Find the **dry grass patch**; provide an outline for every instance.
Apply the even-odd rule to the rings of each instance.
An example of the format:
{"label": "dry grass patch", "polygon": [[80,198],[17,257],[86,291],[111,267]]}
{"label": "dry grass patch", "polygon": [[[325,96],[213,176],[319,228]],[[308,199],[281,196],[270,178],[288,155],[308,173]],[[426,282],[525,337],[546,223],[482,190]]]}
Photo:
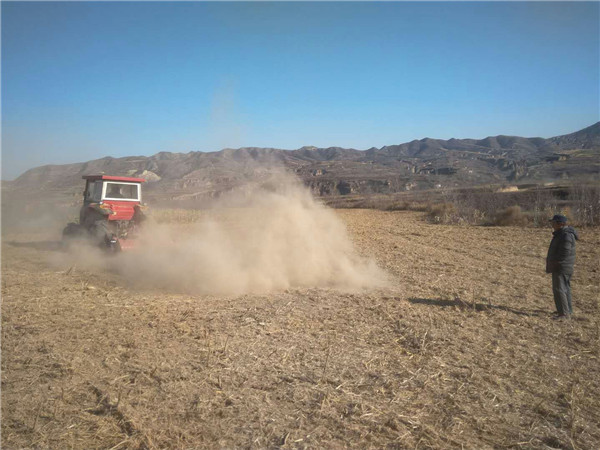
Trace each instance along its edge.
{"label": "dry grass patch", "polygon": [[4,448],[200,448],[231,447],[340,448],[501,448],[598,448],[600,444],[600,379],[597,371],[600,345],[600,312],[597,299],[600,249],[599,233],[588,230],[582,233],[573,285],[576,320],[565,322],[550,321],[552,303],[549,278],[543,273],[543,260],[550,236],[548,230],[512,227],[477,227],[428,224],[423,213],[346,210],[339,212],[360,254],[374,257],[394,279],[392,287],[347,293],[329,289],[295,288],[258,295],[212,296],[136,287],[113,271],[108,260],[94,272],[52,263],[55,247],[38,245],[52,236],[16,234],[4,236],[2,268],[2,444]]}

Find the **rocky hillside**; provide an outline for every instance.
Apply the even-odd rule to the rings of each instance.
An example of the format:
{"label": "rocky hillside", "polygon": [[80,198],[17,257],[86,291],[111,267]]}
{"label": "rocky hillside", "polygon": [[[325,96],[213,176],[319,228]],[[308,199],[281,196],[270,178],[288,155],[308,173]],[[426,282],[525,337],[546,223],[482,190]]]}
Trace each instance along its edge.
{"label": "rocky hillside", "polygon": [[82,188],[81,175],[96,173],[137,176],[148,179],[146,199],[191,204],[218,196],[251,180],[257,180],[276,170],[284,169],[297,175],[316,195],[323,196],[396,192],[408,190],[463,186],[490,183],[536,183],[565,178],[594,178],[600,173],[600,122],[578,132],[548,139],[499,135],[482,139],[457,139],[443,140],[427,138],[406,143],[361,151],[353,149],[304,147],[296,150],[265,148],[226,149],[218,152],[159,153],[149,157],[135,156],[120,158],[107,157],[83,163],[44,166],[31,169],[12,182],[3,186],[3,192],[24,193],[46,191],[76,195]]}
{"label": "rocky hillside", "polygon": [[550,139],[551,143],[562,149],[591,149],[600,147],[600,121],[598,123],[574,133],[556,137]]}

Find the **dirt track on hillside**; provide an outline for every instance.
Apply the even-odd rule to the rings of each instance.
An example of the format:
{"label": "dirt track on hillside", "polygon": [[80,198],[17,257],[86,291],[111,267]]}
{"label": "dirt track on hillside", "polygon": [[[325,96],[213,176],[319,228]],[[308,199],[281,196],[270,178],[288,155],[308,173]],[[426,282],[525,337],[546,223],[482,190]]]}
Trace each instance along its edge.
{"label": "dirt track on hillside", "polygon": [[57,235],[5,232],[2,242],[2,447],[103,448],[281,447],[304,448],[382,447],[401,448],[600,448],[600,307],[598,300],[600,273],[600,232],[582,229],[573,284],[575,320],[560,323],[549,318],[553,308],[549,277],[544,274],[544,260],[551,230],[487,227],[428,225],[419,213],[352,210],[336,212],[345,222],[358,252],[377,261],[392,277],[391,287],[346,293],[328,289],[290,289],[265,295],[209,296],[134,286],[111,269],[108,257],[93,272],[70,264],[56,244]]}

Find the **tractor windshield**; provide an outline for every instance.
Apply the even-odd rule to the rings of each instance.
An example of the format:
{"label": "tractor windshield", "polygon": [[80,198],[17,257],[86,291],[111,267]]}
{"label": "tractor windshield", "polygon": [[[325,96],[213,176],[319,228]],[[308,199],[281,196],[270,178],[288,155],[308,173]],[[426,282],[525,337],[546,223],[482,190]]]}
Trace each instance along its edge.
{"label": "tractor windshield", "polygon": [[105,182],[105,193],[103,198],[109,200],[119,200],[140,201],[140,195],[139,184],[132,183]]}
{"label": "tractor windshield", "polygon": [[101,201],[102,193],[102,181],[88,181],[87,186],[85,192],[85,201],[90,202],[97,202]]}

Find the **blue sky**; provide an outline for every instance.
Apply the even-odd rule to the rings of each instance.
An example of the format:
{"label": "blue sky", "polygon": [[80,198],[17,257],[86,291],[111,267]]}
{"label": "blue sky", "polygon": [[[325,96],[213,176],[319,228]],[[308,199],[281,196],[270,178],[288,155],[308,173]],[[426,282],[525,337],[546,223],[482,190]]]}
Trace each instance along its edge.
{"label": "blue sky", "polygon": [[160,151],[208,151],[249,146],[295,149],[304,145],[349,147],[364,149],[424,138],[478,138],[501,134],[548,137],[577,131],[600,120],[600,11],[598,2],[399,3],[284,3],[264,2],[221,3],[103,2],[2,2],[2,178],[11,179],[34,166],[85,161],[106,156],[151,155]]}

